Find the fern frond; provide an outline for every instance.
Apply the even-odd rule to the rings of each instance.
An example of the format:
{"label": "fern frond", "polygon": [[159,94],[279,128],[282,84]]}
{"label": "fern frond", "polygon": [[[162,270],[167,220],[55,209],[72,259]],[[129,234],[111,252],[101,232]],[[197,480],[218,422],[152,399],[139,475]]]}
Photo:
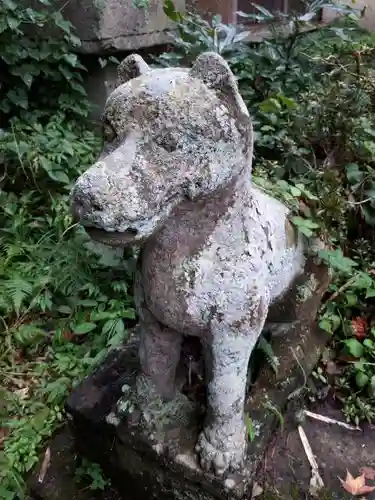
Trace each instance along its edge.
{"label": "fern frond", "polygon": [[20,310],[23,303],[26,298],[31,296],[33,291],[33,285],[28,281],[20,277],[15,276],[3,282],[5,293],[13,304],[16,314],[19,315]]}
{"label": "fern frond", "polygon": [[31,323],[29,324],[25,324],[21,325],[16,329],[11,332],[15,342],[19,347],[25,347],[30,346],[35,344],[42,339],[46,337],[47,333],[40,326],[36,324]]}

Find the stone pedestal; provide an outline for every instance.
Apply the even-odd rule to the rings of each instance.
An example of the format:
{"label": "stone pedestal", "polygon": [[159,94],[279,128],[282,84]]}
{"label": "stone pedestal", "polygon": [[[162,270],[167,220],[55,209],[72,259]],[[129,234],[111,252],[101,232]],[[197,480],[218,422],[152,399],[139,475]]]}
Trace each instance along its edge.
{"label": "stone pedestal", "polygon": [[[167,404],[153,407],[147,414],[139,412],[132,402],[132,397],[135,393],[136,377],[139,372],[138,349],[138,340],[136,331],[126,346],[111,353],[101,367],[84,381],[70,396],[66,408],[79,452],[100,465],[126,499],[200,500],[249,498],[253,481],[273,433],[282,420],[280,416],[290,400],[298,398],[327,340],[327,335],[318,328],[315,319],[321,298],[327,287],[328,277],[326,268],[311,263],[305,276],[300,278],[289,295],[278,308],[269,312],[272,323],[283,324],[273,342],[273,349],[280,362],[278,373],[274,373],[268,363],[263,363],[249,392],[246,409],[249,432],[248,460],[243,474],[230,474],[220,479],[201,470],[194,455],[194,446],[204,418],[204,386],[194,374],[189,363],[182,363],[180,371],[184,378],[183,391],[185,395]],[[259,356],[259,351],[254,351],[254,356]]]}

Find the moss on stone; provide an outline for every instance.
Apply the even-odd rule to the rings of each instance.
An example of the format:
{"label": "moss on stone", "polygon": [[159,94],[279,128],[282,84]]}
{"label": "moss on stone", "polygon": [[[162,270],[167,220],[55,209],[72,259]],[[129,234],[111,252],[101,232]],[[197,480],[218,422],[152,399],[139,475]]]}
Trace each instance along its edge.
{"label": "moss on stone", "polygon": [[319,283],[314,274],[311,274],[307,281],[302,285],[297,287],[297,299],[298,303],[302,303],[309,299],[316,291],[319,285]]}

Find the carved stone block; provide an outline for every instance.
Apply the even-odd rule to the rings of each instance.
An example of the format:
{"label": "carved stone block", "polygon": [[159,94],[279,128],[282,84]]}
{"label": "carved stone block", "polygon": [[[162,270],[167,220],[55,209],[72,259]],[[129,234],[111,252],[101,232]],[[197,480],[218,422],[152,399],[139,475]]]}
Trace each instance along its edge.
{"label": "carved stone block", "polygon": [[[148,7],[144,8],[138,8],[133,0],[73,0],[67,3],[59,0],[60,4],[64,7],[64,16],[74,25],[77,34],[82,42],[81,51],[86,54],[93,54],[100,55],[106,52],[130,51],[165,43],[171,40],[167,31],[173,29],[173,25],[164,13],[163,8],[163,2],[156,0],[150,0]],[[185,11],[185,0],[176,0],[175,3],[177,10]]]}

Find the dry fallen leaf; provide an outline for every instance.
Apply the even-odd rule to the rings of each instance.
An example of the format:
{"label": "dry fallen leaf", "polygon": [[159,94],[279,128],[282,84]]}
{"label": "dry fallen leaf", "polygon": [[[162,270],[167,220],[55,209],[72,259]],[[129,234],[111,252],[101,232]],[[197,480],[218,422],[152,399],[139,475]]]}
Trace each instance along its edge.
{"label": "dry fallen leaf", "polygon": [[311,467],[311,475],[309,491],[312,496],[318,497],[320,490],[324,487],[324,483],[319,473],[318,469],[318,465],[303,427],[299,424],[298,429],[299,435],[305,452]]}
{"label": "dry fallen leaf", "polygon": [[0,427],[0,449],[2,448],[3,444],[8,433],[8,429]]}
{"label": "dry fallen leaf", "polygon": [[368,324],[366,319],[362,317],[356,317],[358,318],[353,318],[351,324],[353,332],[355,336],[358,340],[361,340],[367,337]]}
{"label": "dry fallen leaf", "polygon": [[50,449],[51,448],[47,447],[43,461],[40,472],[38,477],[38,481],[39,483],[43,483],[46,473],[50,464],[51,456]]}
{"label": "dry fallen leaf", "polygon": [[308,410],[304,410],[303,413],[304,414],[309,417],[323,422],[331,424],[335,424],[345,428],[349,430],[354,430],[358,431],[362,430],[358,427],[353,426],[344,422],[312,412]]}
{"label": "dry fallen leaf", "polygon": [[251,500],[252,500],[259,496],[263,493],[263,489],[262,487],[257,484],[259,483],[254,482],[252,491]]}
{"label": "dry fallen leaf", "polygon": [[27,387],[23,387],[19,389],[12,391],[18,396],[20,400],[26,400],[29,395],[29,388]]}
{"label": "dry fallen leaf", "polygon": [[364,479],[375,480],[375,469],[370,467],[366,467],[368,466],[360,468],[360,473],[366,478]]}
{"label": "dry fallen leaf", "polygon": [[64,340],[68,341],[72,341],[73,337],[74,339],[74,334],[70,331],[69,330],[65,330],[63,333],[62,338],[63,336]]}
{"label": "dry fallen leaf", "polygon": [[375,491],[375,486],[369,486],[365,484],[365,478],[364,473],[355,478],[351,475],[349,471],[347,471],[347,475],[345,481],[339,477],[339,479],[344,489],[353,496],[362,495]]}

